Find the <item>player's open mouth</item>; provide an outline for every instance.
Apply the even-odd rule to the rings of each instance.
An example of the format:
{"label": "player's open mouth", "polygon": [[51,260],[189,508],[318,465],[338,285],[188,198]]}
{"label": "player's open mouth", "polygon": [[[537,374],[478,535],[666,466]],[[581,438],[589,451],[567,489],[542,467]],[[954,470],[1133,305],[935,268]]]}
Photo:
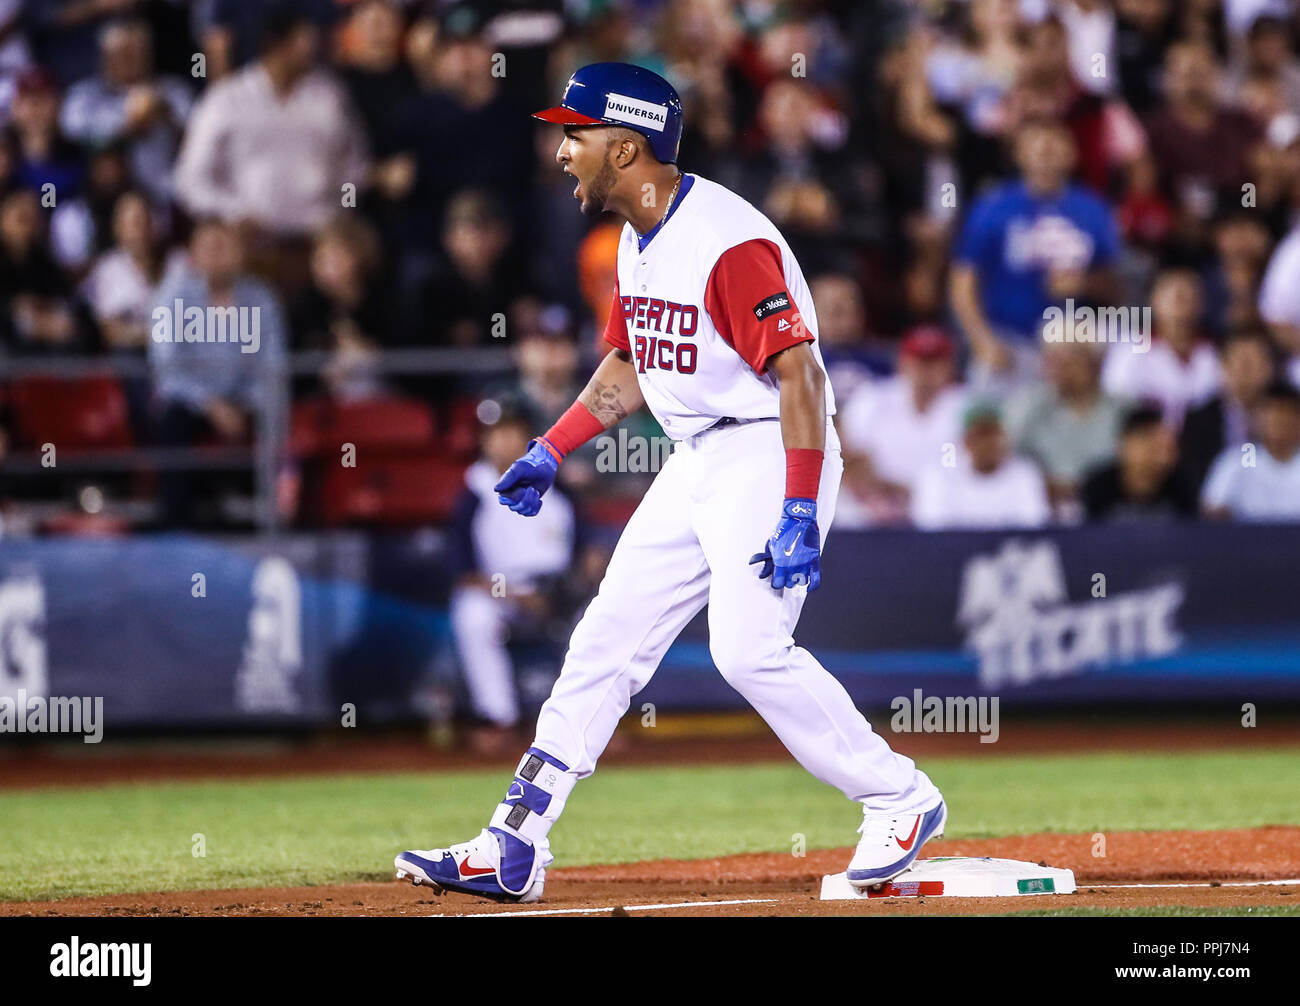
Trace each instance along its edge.
{"label": "player's open mouth", "polygon": [[580,198],[581,182],[566,164],[562,169],[564,173],[569,175],[575,179],[575,186],[573,190],[573,198]]}

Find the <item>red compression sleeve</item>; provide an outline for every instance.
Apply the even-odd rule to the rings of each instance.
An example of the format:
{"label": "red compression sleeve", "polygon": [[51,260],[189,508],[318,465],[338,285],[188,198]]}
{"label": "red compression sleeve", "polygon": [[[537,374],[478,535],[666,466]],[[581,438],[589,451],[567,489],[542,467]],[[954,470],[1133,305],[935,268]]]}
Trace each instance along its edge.
{"label": "red compression sleeve", "polygon": [[603,431],[605,427],[582,402],[575,402],[539,440],[550,450],[558,462],[566,455]]}
{"label": "red compression sleeve", "polygon": [[789,499],[798,498],[817,500],[824,453],[821,449],[786,449],[786,461],[787,465],[785,498]]}

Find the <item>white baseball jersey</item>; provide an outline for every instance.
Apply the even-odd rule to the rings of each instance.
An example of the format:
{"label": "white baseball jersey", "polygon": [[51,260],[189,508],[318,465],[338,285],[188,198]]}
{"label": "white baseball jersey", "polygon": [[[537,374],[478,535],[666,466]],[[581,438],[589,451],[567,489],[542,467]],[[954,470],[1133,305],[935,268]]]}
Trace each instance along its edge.
{"label": "white baseball jersey", "polygon": [[[724,187],[694,174],[685,174],[666,219],[642,237],[627,223],[620,238],[614,303],[605,332],[606,342],[632,354],[645,402],[667,434],[677,440],[699,433],[722,418],[755,419],[779,417],[778,379],[765,368],[772,354],[806,341],[825,372],[817,342],[817,323],[811,293],[796,259],[775,225],[751,204]],[[827,415],[836,412],[830,382],[826,383]]]}
{"label": "white baseball jersey", "polygon": [[[808,588],[773,589],[750,562],[781,515],[785,493],[786,455],[780,422],[753,422],[712,428],[719,418],[779,419],[779,386],[766,367],[773,353],[807,342],[821,365],[812,300],[801,270],[776,227],[749,203],[717,184],[687,173],[663,223],[643,237],[625,226],[619,249],[617,287],[605,339],[631,354],[644,397],[665,431],[677,444],[623,531],[600,588],[573,633],[559,680],[538,718],[535,746],[559,760],[580,778],[590,774],[635,693],[645,686],[678,633],[707,605],[711,656],[726,681],[749,701],[809,772],[874,810],[907,815],[934,806],[940,795],[929,778],[873,731],[840,683],[792,637]],[[828,420],[817,502],[823,545],[833,519],[843,467],[836,430]],[[828,413],[835,409],[829,381],[826,386]]]}

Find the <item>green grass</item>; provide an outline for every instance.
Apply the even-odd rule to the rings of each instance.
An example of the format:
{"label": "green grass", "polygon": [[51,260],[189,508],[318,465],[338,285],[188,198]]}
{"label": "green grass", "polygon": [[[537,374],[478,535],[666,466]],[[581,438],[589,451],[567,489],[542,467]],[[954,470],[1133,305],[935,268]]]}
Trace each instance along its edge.
{"label": "green grass", "polygon": [[[0,901],[155,890],[320,884],[388,878],[394,852],[465,840],[481,829],[509,779],[499,770],[445,774],[352,775],[291,779],[190,782],[0,792]],[[1268,824],[1300,824],[1300,774],[1294,749],[1164,754],[1096,754],[927,760],[925,768],[944,791],[950,805],[949,837],[986,837],[1022,833],[1247,827]],[[859,816],[854,806],[791,763],[738,766],[603,769],[578,787],[552,836],[558,866],[789,850],[797,833],[810,849],[852,845]],[[206,857],[191,855],[196,833],[206,842]]]}

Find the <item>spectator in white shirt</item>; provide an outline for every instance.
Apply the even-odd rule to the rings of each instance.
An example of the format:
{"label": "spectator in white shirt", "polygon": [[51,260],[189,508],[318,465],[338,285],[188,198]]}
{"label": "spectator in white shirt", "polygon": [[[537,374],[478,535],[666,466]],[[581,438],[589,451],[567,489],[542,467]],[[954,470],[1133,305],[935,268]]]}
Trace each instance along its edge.
{"label": "spectator in white shirt", "polygon": [[127,191],[114,204],[112,221],[114,245],[97,259],[82,287],[82,293],[92,309],[106,345],[113,350],[138,350],[146,346],[151,325],[151,313],[158,302],[158,289],[177,280],[184,267],[185,255],[178,250],[166,251],[158,237],[150,203],[141,191]]}
{"label": "spectator in white shirt", "polygon": [[32,53],[25,29],[25,0],[0,0],[0,119],[7,119],[8,110],[19,74],[32,64]]}
{"label": "spectator in white shirt", "polygon": [[148,190],[152,198],[162,200],[170,195],[171,169],[182,128],[189,113],[192,99],[186,84],[177,78],[155,76],[152,64],[152,33],[144,21],[127,21],[108,24],[100,34],[101,67],[99,73],[70,87],[61,112],[62,131],[70,138],[89,146],[99,147],[120,141],[127,149],[134,182]]}
{"label": "spectator in white shirt", "polygon": [[1277,245],[1265,271],[1259,290],[1259,314],[1268,325],[1277,344],[1285,354],[1291,358],[1289,373],[1293,383],[1300,383],[1300,225],[1292,229]]}
{"label": "spectator in white shirt", "polygon": [[[343,86],[316,65],[318,29],[305,15],[282,5],[271,8],[264,23],[262,59],[213,84],[194,109],[176,168],[175,183],[183,204],[195,215],[214,215],[241,226],[247,240],[274,236],[302,237],[326,223],[341,207],[346,182],[363,189],[367,181],[368,164],[364,138]],[[306,247],[301,258],[305,277]]]}
{"label": "spectator in white shirt", "polygon": [[1056,7],[1056,14],[1064,25],[1069,43],[1069,61],[1074,80],[1082,89],[1093,94],[1105,95],[1113,93],[1116,88],[1115,80],[1104,68],[1118,63],[1115,47],[1116,21],[1114,10],[1108,0],[1061,0]]}
{"label": "spectator in white shirt", "polygon": [[1202,509],[1206,517],[1261,522],[1300,522],[1300,391],[1285,381],[1278,381],[1270,385],[1256,409],[1260,443],[1227,447],[1213,465],[1202,493]]}
{"label": "spectator in white shirt", "polygon": [[[97,322],[103,343],[108,352],[138,358],[146,353],[154,308],[158,305],[162,288],[178,283],[185,270],[186,256],[179,249],[168,250],[159,236],[151,204],[142,190],[127,190],[114,202],[111,221],[114,245],[97,258],[80,290]],[[149,424],[150,381],[143,375],[126,375],[122,379],[132,426],[138,438],[145,437]]]}
{"label": "spectator in white shirt", "polygon": [[1138,352],[1134,343],[1117,343],[1110,348],[1102,373],[1102,388],[1109,394],[1132,401],[1155,402],[1160,405],[1166,422],[1176,431],[1180,426],[1185,412],[1204,403],[1218,393],[1222,382],[1220,366],[1214,346],[1203,335],[1201,327],[1203,304],[1201,280],[1193,270],[1182,268],[1165,269],[1156,278],[1151,294],[1154,335],[1148,352]]}
{"label": "spectator in white shirt", "polygon": [[954,346],[951,339],[940,329],[931,326],[914,329],[902,340],[896,376],[865,384],[849,397],[838,417],[846,464],[846,483],[854,500],[867,509],[866,524],[905,521],[911,495],[922,471],[941,463],[944,450],[953,451],[960,434],[964,390],[955,384]]}
{"label": "spectator in white shirt", "polygon": [[1049,521],[1050,511],[1046,488],[1042,475],[1029,461],[1011,455],[998,411],[992,404],[982,403],[971,407],[965,418],[964,451],[954,456],[950,464],[932,463],[925,467],[917,483],[912,500],[912,519],[917,527],[926,530],[1024,528],[1040,527]]}

